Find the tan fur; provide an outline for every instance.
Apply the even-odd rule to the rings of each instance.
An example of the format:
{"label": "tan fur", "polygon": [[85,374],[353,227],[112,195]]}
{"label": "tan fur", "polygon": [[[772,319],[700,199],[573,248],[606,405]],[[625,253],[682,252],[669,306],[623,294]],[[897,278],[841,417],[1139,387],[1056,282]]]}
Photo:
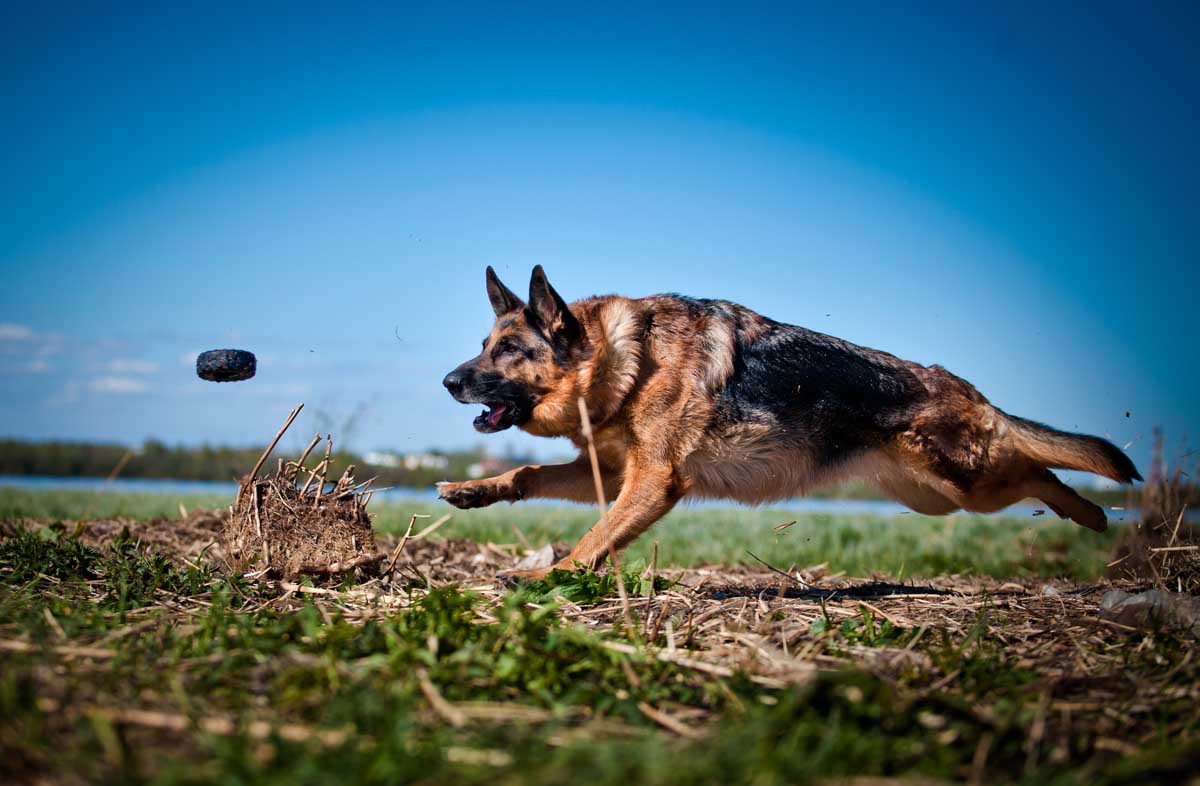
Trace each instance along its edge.
{"label": "tan fur", "polygon": [[716,392],[724,385],[732,373],[734,365],[734,339],[729,324],[718,320],[708,320],[706,325],[699,326],[700,338],[700,350],[704,353],[703,380],[707,392]]}

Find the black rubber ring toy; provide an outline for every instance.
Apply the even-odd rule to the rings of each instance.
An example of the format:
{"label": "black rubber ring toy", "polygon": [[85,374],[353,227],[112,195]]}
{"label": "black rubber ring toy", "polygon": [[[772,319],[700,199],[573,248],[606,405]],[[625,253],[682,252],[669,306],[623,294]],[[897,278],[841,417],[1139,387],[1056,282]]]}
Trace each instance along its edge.
{"label": "black rubber ring toy", "polygon": [[251,379],[256,374],[256,356],[248,351],[233,349],[218,349],[201,353],[196,360],[196,374],[203,379],[216,382],[227,382]]}

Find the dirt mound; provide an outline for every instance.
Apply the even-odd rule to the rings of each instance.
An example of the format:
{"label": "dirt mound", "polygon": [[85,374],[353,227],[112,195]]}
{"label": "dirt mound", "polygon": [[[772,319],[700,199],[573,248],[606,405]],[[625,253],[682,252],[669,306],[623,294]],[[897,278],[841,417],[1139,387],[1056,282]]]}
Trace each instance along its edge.
{"label": "dirt mound", "polygon": [[322,438],[317,434],[297,461],[279,462],[273,477],[259,479],[257,473],[303,406],[294,409],[249,475],[242,479],[232,511],[225,524],[223,538],[227,560],[233,569],[255,577],[271,576],[294,577],[302,574],[333,575],[376,566],[384,557],[377,550],[366,505],[370,500],[372,479],[356,484],[350,465],[329,489],[328,474],[333,442],[327,435],[323,460],[309,471],[304,462]]}
{"label": "dirt mound", "polygon": [[224,529],[223,539],[230,564],[237,570],[291,577],[303,574],[334,574],[379,563],[383,556],[377,551],[370,520],[352,476],[348,472],[326,493],[323,479],[315,484],[297,485],[295,478],[278,474],[270,479],[254,481],[247,478],[243,481],[233,511]]}

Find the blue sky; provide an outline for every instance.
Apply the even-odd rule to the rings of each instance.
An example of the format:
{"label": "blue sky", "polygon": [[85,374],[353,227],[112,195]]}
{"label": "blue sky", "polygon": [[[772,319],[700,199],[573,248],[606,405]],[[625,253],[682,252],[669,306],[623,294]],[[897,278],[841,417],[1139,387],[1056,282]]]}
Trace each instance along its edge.
{"label": "blue sky", "polygon": [[[1146,4],[1092,10],[908,4],[845,7],[660,5],[575,13],[561,4],[431,10],[427,5],[311,10],[295,3],[181,11],[158,4],[11,9],[0,37],[1,177],[0,436],[244,444],[266,440],[294,402],[308,404],[295,440],[318,427],[339,429],[355,448],[409,449],[479,445],[471,409],[455,404],[439,386],[443,373],[475,352],[490,322],[482,270],[489,263],[519,292],[538,262],[567,299],[613,290],[635,296],[667,291],[733,299],[774,317],[953,370],[1006,410],[1066,428],[1108,435],[1145,466],[1151,428],[1161,424],[1172,441],[1199,433],[1196,305],[1200,279],[1197,13],[1184,5]],[[258,353],[261,373],[251,382],[219,386],[197,380],[190,364],[197,350],[238,346]],[[492,447],[560,454],[568,447],[509,432],[485,439]]]}

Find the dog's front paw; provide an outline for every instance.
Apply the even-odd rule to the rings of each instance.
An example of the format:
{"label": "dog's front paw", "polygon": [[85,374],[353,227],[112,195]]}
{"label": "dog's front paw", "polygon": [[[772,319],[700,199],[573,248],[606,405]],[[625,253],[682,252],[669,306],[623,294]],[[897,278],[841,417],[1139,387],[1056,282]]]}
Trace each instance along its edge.
{"label": "dog's front paw", "polygon": [[517,588],[527,583],[544,579],[551,572],[551,567],[520,570],[516,569],[497,572],[497,579],[501,584],[511,588]]}
{"label": "dog's front paw", "polygon": [[452,505],[461,509],[466,509],[484,507],[505,499],[499,488],[493,484],[476,482],[442,482],[437,484],[438,497]]}

